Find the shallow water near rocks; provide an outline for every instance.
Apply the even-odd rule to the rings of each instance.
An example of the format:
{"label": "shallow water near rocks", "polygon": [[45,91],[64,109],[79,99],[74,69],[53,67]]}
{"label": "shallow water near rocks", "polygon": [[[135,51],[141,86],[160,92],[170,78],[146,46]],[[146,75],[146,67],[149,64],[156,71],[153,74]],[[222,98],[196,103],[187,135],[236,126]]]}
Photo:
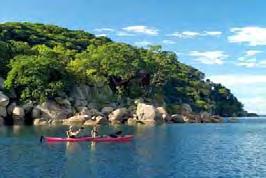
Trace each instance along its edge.
{"label": "shallow water near rocks", "polygon": [[266,177],[266,118],[257,118],[247,119],[243,118],[239,123],[205,124],[174,124],[170,125],[166,124],[157,126],[141,125],[134,127],[130,126],[102,127],[100,133],[107,134],[115,130],[122,130],[127,134],[134,134],[135,138],[132,142],[122,143],[98,143],[94,144],[89,142],[75,143],[56,143],[52,144],[40,143],[39,139],[41,135],[54,136],[64,136],[64,132],[68,127],[34,127],[28,126],[18,127],[0,127],[0,177],[12,177],[16,178],[21,177],[29,178],[34,177],[67,177],[71,178],[82,177],[95,177],[112,178],[125,177],[140,178],[186,177]]}

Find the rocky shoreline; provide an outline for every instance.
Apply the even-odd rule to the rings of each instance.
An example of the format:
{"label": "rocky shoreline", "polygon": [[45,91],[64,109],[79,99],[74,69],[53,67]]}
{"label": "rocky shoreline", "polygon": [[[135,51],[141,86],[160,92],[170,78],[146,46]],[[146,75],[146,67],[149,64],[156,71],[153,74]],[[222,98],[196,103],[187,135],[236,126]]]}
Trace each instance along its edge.
{"label": "rocky shoreline", "polygon": [[219,116],[213,116],[206,112],[198,113],[194,113],[188,104],[182,104],[180,111],[172,115],[168,114],[164,106],[157,105],[146,102],[142,99],[135,100],[131,100],[126,104],[122,105],[117,103],[110,103],[100,106],[92,102],[88,102],[88,94],[89,86],[84,86],[80,87],[75,87],[74,93],[69,97],[57,97],[52,100],[49,100],[41,104],[30,102],[26,104],[22,105],[17,104],[13,99],[8,97],[3,91],[0,91],[0,125],[21,125],[25,124],[32,125],[56,125],[60,124],[65,125],[83,125],[108,124],[128,124],[132,125],[137,124],[150,123],[154,124],[159,123],[218,123],[223,122],[223,118]]}

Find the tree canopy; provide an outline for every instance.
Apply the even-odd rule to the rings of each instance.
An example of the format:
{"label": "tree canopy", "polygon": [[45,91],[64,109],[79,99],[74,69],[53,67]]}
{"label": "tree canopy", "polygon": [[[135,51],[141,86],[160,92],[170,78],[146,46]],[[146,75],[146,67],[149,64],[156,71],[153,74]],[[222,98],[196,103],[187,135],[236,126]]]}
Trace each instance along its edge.
{"label": "tree canopy", "polygon": [[78,85],[82,84],[99,87],[108,86],[112,89],[114,96],[125,98],[135,98],[144,97],[157,102],[162,102],[168,107],[170,111],[183,103],[187,103],[191,105],[194,111],[205,111],[224,116],[229,116],[234,115],[239,116],[244,114],[243,106],[229,90],[220,84],[217,84],[205,79],[205,74],[192,67],[179,62],[175,53],[168,51],[163,51],[160,46],[152,46],[147,49],[137,47],[127,44],[114,42],[108,38],[104,37],[97,37],[92,34],[82,31],[69,30],[65,28],[49,25],[26,23],[5,23],[0,25],[0,77],[4,77],[6,89],[14,89],[18,97],[17,99],[22,102],[31,101],[41,102],[50,97],[54,97],[65,92],[66,96],[73,85]]}

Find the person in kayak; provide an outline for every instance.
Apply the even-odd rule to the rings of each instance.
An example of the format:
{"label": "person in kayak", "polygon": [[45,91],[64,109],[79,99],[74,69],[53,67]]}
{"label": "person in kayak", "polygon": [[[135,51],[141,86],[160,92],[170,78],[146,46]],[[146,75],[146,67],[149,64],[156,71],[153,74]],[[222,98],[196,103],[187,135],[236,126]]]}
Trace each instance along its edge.
{"label": "person in kayak", "polygon": [[91,131],[91,135],[94,139],[98,134],[98,125],[94,125],[93,129]]}
{"label": "person in kayak", "polygon": [[120,136],[121,136],[122,132],[123,131],[118,131],[112,134],[109,134],[109,137],[116,138]]}
{"label": "person in kayak", "polygon": [[68,131],[66,131],[67,137],[70,138],[76,138],[78,136],[82,129],[81,128],[78,130],[74,130],[73,126],[70,126]]}

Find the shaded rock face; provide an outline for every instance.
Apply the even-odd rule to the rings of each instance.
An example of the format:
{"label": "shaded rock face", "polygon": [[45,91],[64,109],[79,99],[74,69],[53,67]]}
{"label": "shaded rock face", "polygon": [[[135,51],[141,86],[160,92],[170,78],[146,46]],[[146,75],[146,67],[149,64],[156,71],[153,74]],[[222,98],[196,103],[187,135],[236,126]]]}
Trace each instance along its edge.
{"label": "shaded rock face", "polygon": [[128,111],[127,113],[127,108],[119,108],[115,110],[111,113],[110,113],[108,117],[109,117],[109,121],[113,122],[113,123],[117,122],[121,122],[125,119],[127,119]]}
{"label": "shaded rock face", "polygon": [[138,103],[137,108],[136,114],[138,119],[139,120],[145,122],[156,122],[158,118],[156,118],[156,108],[152,105],[147,104],[143,103]]}
{"label": "shaded rock face", "polygon": [[105,115],[109,115],[114,109],[113,107],[103,107],[101,111],[101,113]]}
{"label": "shaded rock face", "polygon": [[4,93],[0,91],[0,107],[6,107],[9,103],[9,99]]}
{"label": "shaded rock face", "polygon": [[6,107],[0,107],[0,117],[6,117],[7,116],[7,112]]}
{"label": "shaded rock face", "polygon": [[12,115],[12,113],[17,104],[14,102],[10,104],[7,106],[7,113],[10,115]]}
{"label": "shaded rock face", "polygon": [[171,121],[175,123],[185,123],[186,122],[184,118],[185,117],[179,114],[173,114],[175,115],[171,115]]}
{"label": "shaded rock face", "polygon": [[89,94],[89,87],[85,85],[80,85],[82,86],[75,86],[72,91],[70,95],[74,100],[74,105],[77,107],[82,106],[86,106],[88,104],[87,99],[87,98]]}
{"label": "shaded rock face", "polygon": [[157,107],[156,110],[156,118],[159,120],[163,120],[167,122],[171,120],[171,118],[164,107]]}
{"label": "shaded rock face", "polygon": [[104,115],[96,109],[90,109],[89,112],[91,116],[99,116]]}
{"label": "shaded rock face", "polygon": [[191,114],[192,113],[192,109],[190,105],[188,104],[182,104],[181,107],[181,113],[182,115]]}
{"label": "shaded rock face", "polygon": [[50,119],[65,119],[69,117],[73,113],[71,108],[63,106],[61,106],[53,101],[49,101],[42,103],[43,104],[37,106],[41,113],[41,117],[43,118]]}
{"label": "shaded rock face", "polygon": [[38,118],[40,118],[41,114],[41,110],[36,107],[34,107],[32,111],[31,116],[33,119]]}
{"label": "shaded rock face", "polygon": [[103,86],[99,88],[86,85],[81,85],[73,87],[73,89],[70,95],[74,102],[74,105],[75,107],[86,106],[88,105],[88,101],[91,101],[96,98],[102,100],[107,100],[107,98],[112,96],[112,92],[110,88],[106,86]]}

